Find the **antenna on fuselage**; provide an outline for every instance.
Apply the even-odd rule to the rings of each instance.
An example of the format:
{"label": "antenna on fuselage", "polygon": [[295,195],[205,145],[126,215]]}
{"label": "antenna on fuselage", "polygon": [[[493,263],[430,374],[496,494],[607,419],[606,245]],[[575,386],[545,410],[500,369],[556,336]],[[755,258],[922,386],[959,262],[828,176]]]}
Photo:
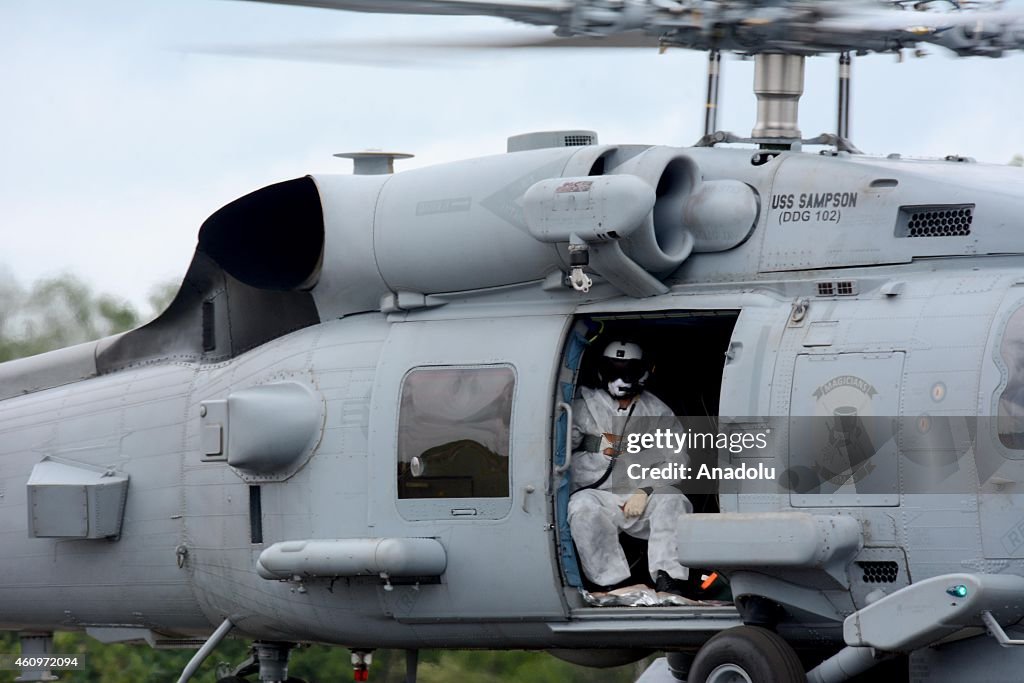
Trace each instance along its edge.
{"label": "antenna on fuselage", "polygon": [[363,150],[365,151],[337,153],[333,155],[338,158],[353,159],[353,171],[354,175],[369,175],[390,174],[394,173],[394,160],[413,158],[413,154],[375,150]]}

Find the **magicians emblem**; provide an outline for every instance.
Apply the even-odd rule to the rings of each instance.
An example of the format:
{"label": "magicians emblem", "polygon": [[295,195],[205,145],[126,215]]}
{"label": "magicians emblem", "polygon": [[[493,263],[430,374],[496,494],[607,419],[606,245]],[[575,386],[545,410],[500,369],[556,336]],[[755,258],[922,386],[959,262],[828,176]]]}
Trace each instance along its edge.
{"label": "magicians emblem", "polygon": [[[851,480],[857,482],[870,474],[875,467],[870,461],[876,451],[866,424],[867,420],[874,415],[872,400],[878,393],[874,386],[862,378],[852,375],[842,375],[830,379],[814,391],[816,420],[822,423],[827,434],[818,460],[813,468],[821,481],[840,486]],[[821,434],[819,426],[814,432]]]}

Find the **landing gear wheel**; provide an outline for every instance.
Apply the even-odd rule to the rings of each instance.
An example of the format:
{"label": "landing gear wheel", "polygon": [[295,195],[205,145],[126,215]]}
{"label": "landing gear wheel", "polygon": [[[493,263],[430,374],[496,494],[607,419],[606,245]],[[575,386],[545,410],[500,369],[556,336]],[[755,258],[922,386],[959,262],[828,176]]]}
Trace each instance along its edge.
{"label": "landing gear wheel", "polygon": [[709,639],[699,651],[693,663],[688,680],[692,683],[807,683],[806,673],[797,655],[791,646],[777,634],[759,627],[749,626],[739,626],[724,631]]}

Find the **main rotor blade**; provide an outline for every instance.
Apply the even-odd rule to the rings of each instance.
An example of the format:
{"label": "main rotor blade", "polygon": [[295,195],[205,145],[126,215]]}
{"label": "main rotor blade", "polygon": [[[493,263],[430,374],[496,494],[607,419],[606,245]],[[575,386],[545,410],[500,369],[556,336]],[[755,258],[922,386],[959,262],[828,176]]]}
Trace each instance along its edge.
{"label": "main rotor blade", "polygon": [[[555,26],[557,35],[579,37],[578,43],[556,39],[501,45],[497,47],[630,47],[658,44],[703,50],[731,51],[743,54],[774,52],[809,55],[838,52],[891,52],[925,43],[940,45],[960,55],[1001,56],[1005,51],[1024,49],[1024,12],[995,9],[985,4],[986,9],[966,9],[966,2],[949,2],[949,11],[935,11],[933,1],[910,5],[900,0],[612,0],[508,0],[501,2],[469,0],[255,0],[262,2],[383,13],[486,15],[510,18],[520,22]],[[632,37],[616,43],[614,38],[631,33]],[[487,47],[473,42],[463,47]]]}
{"label": "main rotor blade", "polygon": [[457,61],[476,55],[505,50],[591,49],[599,48],[638,49],[653,49],[659,46],[658,38],[636,31],[632,31],[605,37],[585,36],[559,37],[534,30],[431,37],[349,39],[275,43],[186,45],[178,48],[184,52],[243,57],[387,67],[458,65]]}
{"label": "main rotor blade", "polygon": [[397,43],[404,47],[423,48],[458,49],[463,48],[484,50],[498,49],[603,48],[657,48],[661,43],[657,37],[634,30],[603,36],[579,35],[564,37],[553,35],[533,37],[484,37],[460,39],[429,39],[414,41],[404,41]]}
{"label": "main rotor blade", "polygon": [[246,0],[274,4],[314,7],[329,9],[379,13],[453,15],[470,15],[503,17],[537,25],[559,25],[576,3],[572,0],[507,0],[503,2],[480,0]]}

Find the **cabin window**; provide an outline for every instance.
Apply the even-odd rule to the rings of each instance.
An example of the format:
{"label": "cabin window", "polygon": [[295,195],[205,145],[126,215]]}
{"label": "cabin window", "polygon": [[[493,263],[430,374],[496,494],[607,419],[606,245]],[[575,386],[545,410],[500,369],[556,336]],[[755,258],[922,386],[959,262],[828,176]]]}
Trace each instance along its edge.
{"label": "cabin window", "polygon": [[507,498],[509,494],[509,468],[510,434],[515,376],[511,368],[503,366],[480,367],[436,367],[415,369],[408,373],[402,386],[398,432],[398,495],[399,499]]}
{"label": "cabin window", "polygon": [[1024,450],[1024,306],[1012,314],[1006,325],[1000,346],[999,353],[1006,370],[1006,384],[999,398],[998,405],[997,423],[1000,440],[1005,447],[1016,450]]}

